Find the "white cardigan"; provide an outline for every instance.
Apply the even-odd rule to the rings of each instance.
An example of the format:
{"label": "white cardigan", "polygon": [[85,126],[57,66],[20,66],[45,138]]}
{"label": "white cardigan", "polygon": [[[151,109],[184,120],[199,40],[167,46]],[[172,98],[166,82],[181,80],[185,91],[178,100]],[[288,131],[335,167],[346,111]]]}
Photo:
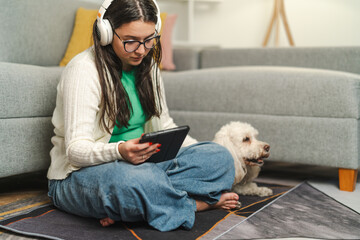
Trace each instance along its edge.
{"label": "white cardigan", "polygon": [[[92,47],[78,55],[70,61],[62,73],[60,81],[57,87],[57,93],[56,106],[53,114],[52,121],[55,135],[51,140],[54,145],[50,153],[51,159],[51,163],[47,175],[48,179],[64,179],[72,172],[84,167],[96,165],[120,159],[123,159],[118,150],[119,143],[109,143],[111,135],[100,127],[100,117],[101,87],[99,81],[98,73],[95,64],[94,51]],[[176,126],[169,114],[165,99],[164,89],[161,76],[159,76],[162,94],[162,113],[160,118],[155,117],[145,123],[145,132],[149,132],[176,127]],[[188,135],[184,142],[183,146],[191,145],[197,141]]]}

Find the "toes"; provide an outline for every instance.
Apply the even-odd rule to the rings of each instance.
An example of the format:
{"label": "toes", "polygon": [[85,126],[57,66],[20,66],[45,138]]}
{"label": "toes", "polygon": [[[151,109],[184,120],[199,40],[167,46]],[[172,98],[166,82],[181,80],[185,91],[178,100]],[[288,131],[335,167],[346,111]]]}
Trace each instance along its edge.
{"label": "toes", "polygon": [[231,194],[231,199],[234,200],[238,201],[239,199],[239,198],[238,194],[234,193]]}
{"label": "toes", "polygon": [[235,205],[239,202],[235,200],[228,200],[230,201],[226,201],[225,204],[228,205]]}
{"label": "toes", "polygon": [[234,192],[235,197],[234,195],[234,200],[238,201],[239,199],[239,195],[235,193]]}
{"label": "toes", "polygon": [[108,225],[107,224],[105,220],[100,220],[100,224],[104,227]]}
{"label": "toes", "polygon": [[226,207],[230,209],[237,208],[239,204],[239,202],[235,200],[228,200],[230,201],[226,201],[224,205]]}
{"label": "toes", "polygon": [[115,221],[109,218],[105,218],[100,220],[100,224],[104,227],[110,226],[111,225],[115,223]]}
{"label": "toes", "polygon": [[234,200],[238,201],[239,197],[238,194],[231,192],[229,194],[228,192],[225,196],[225,200]]}
{"label": "toes", "polygon": [[229,207],[232,209],[237,207],[237,203],[232,203],[234,204],[230,204]]}
{"label": "toes", "polygon": [[107,221],[100,221],[101,225],[104,227],[108,226],[109,225]]}
{"label": "toes", "polygon": [[221,198],[219,202],[217,203],[215,207],[220,208],[227,210],[233,209],[238,207],[239,205],[239,201],[238,203],[239,198],[238,194],[237,194],[233,192],[227,192],[229,193],[224,193]]}
{"label": "toes", "polygon": [[225,204],[231,208],[229,209],[235,209],[233,208],[237,209],[240,209],[242,205],[240,201],[233,200],[228,202]]}

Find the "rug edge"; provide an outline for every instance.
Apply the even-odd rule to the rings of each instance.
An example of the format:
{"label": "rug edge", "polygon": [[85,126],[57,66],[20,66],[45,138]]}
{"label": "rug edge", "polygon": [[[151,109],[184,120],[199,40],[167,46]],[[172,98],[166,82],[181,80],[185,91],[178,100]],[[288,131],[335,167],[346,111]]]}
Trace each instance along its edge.
{"label": "rug edge", "polygon": [[305,182],[311,187],[319,192],[335,201],[343,206],[356,213],[360,215],[360,212],[359,212],[343,203],[331,196],[327,194],[318,188],[314,186],[314,185],[307,181]]}
{"label": "rug edge", "polygon": [[306,183],[306,181],[303,181],[289,190],[287,192],[283,194],[279,197],[262,207],[245,219],[241,221],[237,224],[233,226],[226,231],[221,234],[218,236],[213,239],[215,240],[224,235],[242,223],[246,221],[264,209],[277,201],[291,192],[298,188],[302,185]]}
{"label": "rug edge", "polygon": [[0,224],[0,229],[2,229],[19,234],[26,236],[34,237],[38,237],[50,239],[55,240],[63,240],[63,239],[42,234],[27,232],[29,231],[24,232],[26,231],[21,231],[13,228],[1,225]]}

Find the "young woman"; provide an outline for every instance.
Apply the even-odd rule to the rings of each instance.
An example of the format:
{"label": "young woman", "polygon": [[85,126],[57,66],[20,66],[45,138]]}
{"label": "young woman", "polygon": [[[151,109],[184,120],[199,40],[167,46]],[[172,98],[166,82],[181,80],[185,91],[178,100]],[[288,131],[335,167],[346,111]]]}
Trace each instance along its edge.
{"label": "young woman", "polygon": [[82,216],[98,218],[103,226],[107,226],[117,221],[146,221],[153,227],[161,231],[168,231],[181,227],[191,230],[195,219],[195,212],[213,208],[231,209],[236,206],[238,198],[237,194],[225,191],[230,190],[234,179],[233,159],[226,149],[214,143],[208,142],[198,143],[188,136],[175,159],[158,163],[150,163],[146,160],[156,152],[164,150],[156,143],[138,143],[142,133],[176,127],[168,112],[158,67],[160,62],[161,50],[158,32],[160,18],[157,6],[152,0],[106,0],[99,12],[99,16],[94,25],[94,46],[76,56],[64,69],[57,91],[57,99],[52,121],[55,127],[55,135],[52,139],[51,164],[48,172],[49,184],[49,194],[55,206],[64,211]]}

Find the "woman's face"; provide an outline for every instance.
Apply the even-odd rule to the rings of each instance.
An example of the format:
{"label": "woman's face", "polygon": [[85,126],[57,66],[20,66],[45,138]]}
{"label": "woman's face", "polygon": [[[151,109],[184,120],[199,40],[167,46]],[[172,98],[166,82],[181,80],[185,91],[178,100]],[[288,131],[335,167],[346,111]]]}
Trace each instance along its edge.
{"label": "woman's face", "polygon": [[[134,51],[129,53],[130,52],[125,51],[123,42],[127,41],[132,40],[143,42],[155,35],[155,23],[151,22],[145,22],[141,20],[137,20],[139,21],[135,21],[128,23],[124,24],[115,30],[112,45],[115,52],[122,62],[123,66],[123,70],[127,71],[131,70],[133,66],[138,66],[142,61],[145,56],[149,53],[150,49],[145,48],[144,44],[141,44],[138,49]],[[127,45],[127,51],[128,49],[128,43]]]}

